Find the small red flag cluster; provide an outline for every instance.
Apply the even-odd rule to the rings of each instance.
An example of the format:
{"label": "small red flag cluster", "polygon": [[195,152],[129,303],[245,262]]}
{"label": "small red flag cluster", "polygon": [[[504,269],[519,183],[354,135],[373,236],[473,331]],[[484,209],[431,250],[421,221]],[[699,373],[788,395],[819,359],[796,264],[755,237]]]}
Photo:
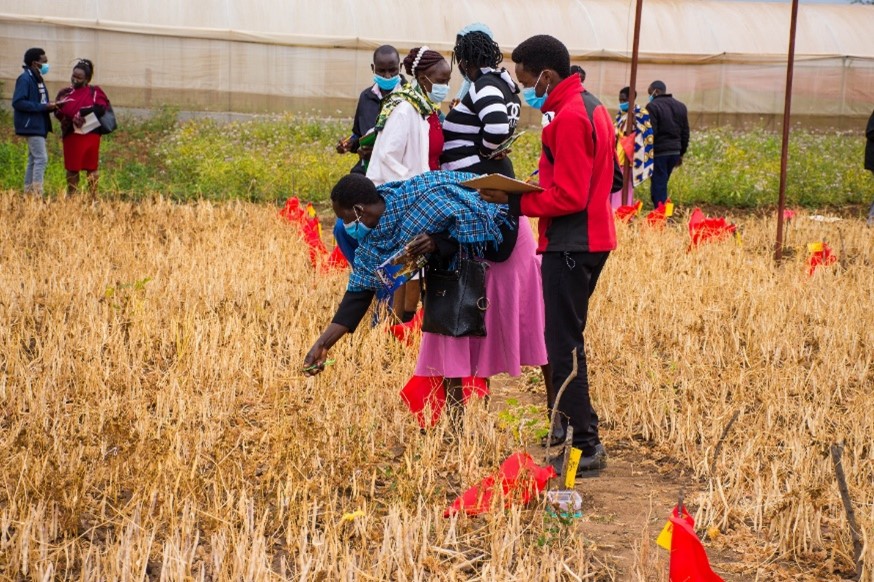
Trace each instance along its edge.
{"label": "small red flag cluster", "polygon": [[321,237],[322,229],[320,222],[312,203],[307,203],[305,207],[301,206],[300,200],[296,197],[287,198],[285,206],[279,211],[279,215],[295,226],[308,247],[311,264],[324,272],[330,269],[345,269],[349,264],[337,246],[329,253]]}

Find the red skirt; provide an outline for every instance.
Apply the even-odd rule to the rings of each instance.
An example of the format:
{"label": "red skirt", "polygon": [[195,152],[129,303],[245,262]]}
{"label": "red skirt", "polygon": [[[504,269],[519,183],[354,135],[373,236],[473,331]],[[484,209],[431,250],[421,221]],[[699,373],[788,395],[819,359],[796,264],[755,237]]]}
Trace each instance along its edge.
{"label": "red skirt", "polygon": [[63,138],[63,152],[65,169],[68,171],[96,171],[98,168],[100,139],[101,135],[95,133],[81,134],[73,132]]}

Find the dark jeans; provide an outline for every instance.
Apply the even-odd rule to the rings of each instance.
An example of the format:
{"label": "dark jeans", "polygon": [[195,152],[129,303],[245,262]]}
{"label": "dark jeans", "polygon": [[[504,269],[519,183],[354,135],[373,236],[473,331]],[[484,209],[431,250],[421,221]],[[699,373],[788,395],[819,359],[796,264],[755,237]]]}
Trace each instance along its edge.
{"label": "dark jeans", "polygon": [[666,155],[653,157],[654,166],[651,185],[651,196],[654,208],[658,207],[658,203],[666,203],[668,196],[668,181],[681,156],[679,155]]}
{"label": "dark jeans", "polygon": [[547,352],[556,393],[573,369],[572,349],[577,349],[578,373],[568,386],[557,406],[565,427],[569,423],[574,429],[573,442],[575,447],[582,449],[584,457],[594,454],[594,447],[601,442],[598,436],[598,419],[590,400],[584,337],[589,301],[609,253],[565,252],[547,252],[542,255],[542,282],[545,306],[545,335]]}

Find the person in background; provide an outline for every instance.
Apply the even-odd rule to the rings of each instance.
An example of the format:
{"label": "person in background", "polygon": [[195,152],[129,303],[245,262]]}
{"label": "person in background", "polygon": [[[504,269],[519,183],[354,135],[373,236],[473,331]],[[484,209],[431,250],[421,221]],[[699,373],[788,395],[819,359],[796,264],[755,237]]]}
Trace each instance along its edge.
{"label": "person in background", "polygon": [[658,207],[659,203],[665,203],[668,197],[668,182],[674,169],[682,164],[683,157],[688,148],[690,134],[687,107],[668,93],[664,82],[658,80],[652,82],[648,89],[650,103],[646,107],[649,114],[653,132],[654,164],[651,187],[651,195],[653,206]]}
{"label": "person in background", "polygon": [[[485,314],[488,338],[456,338],[423,332],[419,358],[415,374],[421,376],[445,376],[447,402],[459,411],[463,401],[462,378],[472,376],[487,378],[501,372],[520,375],[520,365],[543,366],[547,386],[551,386],[543,337],[543,302],[535,240],[527,218],[510,217],[502,228],[502,244],[483,255],[489,265],[486,292],[491,307]],[[497,69],[504,56],[487,26],[477,23],[466,27],[458,33],[453,54],[468,91],[460,93],[460,100],[447,115],[443,124],[444,147],[441,157],[441,169],[485,174],[498,173],[513,178],[516,174],[507,152],[496,152],[497,148],[515,132],[521,109],[518,87],[504,68]]]}
{"label": "person in background", "polygon": [[[449,62],[439,53],[424,46],[412,49],[403,61],[403,66],[412,81],[393,92],[385,99],[375,125],[376,138],[366,175],[378,186],[389,182],[407,180],[422,173],[439,168],[439,158],[443,148],[442,117],[440,105],[448,95],[451,70]],[[419,280],[411,280],[396,291],[393,300],[394,309],[401,321],[408,322],[414,317],[420,294]]]}
{"label": "person in background", "polygon": [[[864,167],[874,174],[874,111],[867,122],[866,135],[865,162]],[[867,219],[867,226],[874,227],[874,202],[872,202]]]}
{"label": "person in background", "polygon": [[570,67],[571,74],[576,74],[579,76],[581,83],[585,83],[586,76],[586,72],[580,65],[574,65]]}
{"label": "person in background", "polygon": [[14,112],[14,127],[16,135],[26,137],[28,146],[28,153],[25,176],[24,191],[42,197],[44,192],[43,182],[48,160],[46,145],[47,134],[52,131],[51,112],[57,108],[58,103],[49,100],[48,93],[43,77],[48,74],[50,68],[45,51],[41,48],[29,48],[24,55],[24,70],[17,79],[12,99],[12,105]]}
{"label": "person in background", "polygon": [[373,84],[368,87],[361,92],[355,113],[351,135],[339,141],[336,147],[337,153],[357,153],[360,159],[350,171],[354,173],[366,174],[366,163],[372,152],[372,147],[360,146],[359,142],[362,137],[374,128],[384,98],[393,91],[405,84],[406,80],[400,73],[400,58],[397,49],[390,45],[383,45],[374,50],[371,68],[373,75]]}
{"label": "person in background", "polygon": [[86,133],[77,132],[85,123],[85,118],[92,113],[98,117],[102,116],[109,105],[109,99],[100,87],[90,85],[93,75],[93,63],[87,59],[79,59],[72,69],[71,86],[63,89],[58,93],[56,101],[61,104],[55,111],[55,115],[60,121],[63,144],[64,163],[67,174],[67,196],[75,194],[79,188],[80,172],[84,170],[87,177],[88,191],[92,198],[96,198],[97,192],[99,153],[101,137],[96,128]]}
{"label": "person in background", "polygon": [[531,107],[556,113],[542,133],[542,150],[539,162],[539,182],[544,191],[515,195],[495,190],[481,190],[480,194],[487,202],[508,203],[510,215],[538,216],[539,244],[546,325],[546,344],[554,386],[561,386],[570,375],[573,367],[573,350],[577,354],[578,374],[568,385],[561,399],[553,404],[562,415],[564,423],[573,426],[573,445],[582,450],[577,473],[600,469],[606,466],[607,454],[598,434],[598,420],[590,400],[584,333],[587,322],[589,302],[609,254],[616,246],[616,234],[609,200],[615,164],[615,132],[609,112],[592,94],[584,95],[579,76],[571,74],[569,53],[565,45],[551,35],[538,35],[523,41],[512,53],[517,78],[522,87],[523,98]]}
{"label": "person in background", "polygon": [[[652,176],[653,170],[653,133],[648,112],[638,104],[635,96],[633,140],[633,156],[629,159],[631,170],[631,179],[628,184],[628,200],[634,200],[634,188],[640,185]],[[617,151],[623,147],[621,156],[626,156],[627,149],[624,145],[626,136],[630,90],[627,86],[619,91],[619,111],[615,119],[616,137],[618,144]],[[621,190],[611,193],[611,205],[614,210],[625,203]]]}
{"label": "person in background", "polygon": [[[372,61],[373,84],[365,89],[360,94],[353,121],[352,133],[348,138],[340,139],[335,149],[339,153],[357,153],[359,159],[349,172],[364,174],[372,151],[372,146],[360,146],[360,139],[374,128],[384,99],[387,95],[403,86],[407,81],[400,73],[400,58],[397,49],[390,45],[382,45],[374,51]],[[358,243],[344,231],[342,221],[338,220],[333,228],[333,234],[342,253],[350,264],[354,264],[354,253]]]}

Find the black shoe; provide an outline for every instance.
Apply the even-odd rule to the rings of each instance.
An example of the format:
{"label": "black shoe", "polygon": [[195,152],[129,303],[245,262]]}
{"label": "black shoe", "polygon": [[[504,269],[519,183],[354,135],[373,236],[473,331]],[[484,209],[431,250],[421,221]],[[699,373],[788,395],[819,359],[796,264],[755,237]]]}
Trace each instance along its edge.
{"label": "black shoe", "polygon": [[[582,457],[578,464],[576,472],[576,477],[592,476],[597,476],[598,472],[607,467],[607,453],[602,443],[595,446],[595,453],[589,456]],[[549,462],[553,467],[558,477],[562,476],[562,466],[564,459],[564,454],[559,454],[549,459]]]}
{"label": "black shoe", "polygon": [[555,447],[563,444],[566,438],[566,431],[560,426],[558,426],[549,434],[541,438],[541,447]]}
{"label": "black shoe", "polygon": [[541,446],[545,448],[548,447],[554,447],[563,444],[566,438],[566,430],[563,425],[560,415],[556,415],[554,424],[552,425],[551,438],[549,433],[541,439]]}
{"label": "black shoe", "polygon": [[607,452],[603,445],[599,443],[595,448],[595,452],[591,455],[583,457],[582,456],[579,462],[576,473],[579,477],[582,473],[600,470],[606,468],[607,464]]}

